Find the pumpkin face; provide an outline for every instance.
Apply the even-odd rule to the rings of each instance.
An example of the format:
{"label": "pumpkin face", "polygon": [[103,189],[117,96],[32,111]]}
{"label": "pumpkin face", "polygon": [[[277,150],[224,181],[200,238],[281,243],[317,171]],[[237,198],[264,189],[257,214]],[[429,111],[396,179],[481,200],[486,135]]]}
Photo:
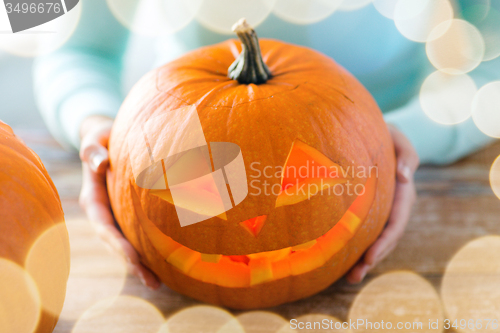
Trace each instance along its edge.
{"label": "pumpkin face", "polygon": [[[36,154],[16,137],[10,127],[0,121],[0,231],[1,291],[5,292],[9,287],[14,289],[14,293],[5,299],[4,293],[0,299],[0,326],[7,332],[17,332],[31,325],[29,332],[44,333],[53,331],[63,306],[69,272],[69,242],[68,235],[64,222],[64,215],[57,191],[41,161]],[[21,281],[25,276],[33,288],[28,292]],[[17,279],[13,286],[5,283]],[[33,299],[29,294],[38,296]]]}
{"label": "pumpkin face", "polygon": [[[139,252],[145,265],[149,267],[172,289],[203,301],[235,308],[251,308],[271,306],[309,296],[325,288],[344,274],[360,257],[382,230],[390,210],[394,192],[395,159],[392,142],[381,113],[372,97],[355,78],[329,58],[312,50],[272,40],[261,40],[262,58],[272,74],[265,83],[257,77],[259,84],[239,82],[228,77],[228,68],[242,50],[239,42],[231,40],[220,44],[200,49],[149,73],[136,84],[120,109],[110,139],[110,170],[108,176],[108,189],[115,216],[125,235]],[[186,212],[203,217],[186,224],[181,215]],[[219,159],[217,151],[222,144],[226,149]],[[198,127],[202,134],[192,136]],[[253,45],[246,45],[247,52]]]}

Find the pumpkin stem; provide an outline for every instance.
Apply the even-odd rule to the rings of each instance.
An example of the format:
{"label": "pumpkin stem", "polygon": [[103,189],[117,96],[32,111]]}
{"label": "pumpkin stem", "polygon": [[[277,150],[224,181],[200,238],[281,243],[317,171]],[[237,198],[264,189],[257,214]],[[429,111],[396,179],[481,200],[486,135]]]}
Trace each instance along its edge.
{"label": "pumpkin stem", "polygon": [[242,50],[239,56],[231,65],[228,70],[228,77],[235,80],[243,84],[259,84],[264,83],[271,77],[271,73],[269,69],[262,59],[259,43],[255,30],[242,18],[231,28],[238,36],[242,44]]}

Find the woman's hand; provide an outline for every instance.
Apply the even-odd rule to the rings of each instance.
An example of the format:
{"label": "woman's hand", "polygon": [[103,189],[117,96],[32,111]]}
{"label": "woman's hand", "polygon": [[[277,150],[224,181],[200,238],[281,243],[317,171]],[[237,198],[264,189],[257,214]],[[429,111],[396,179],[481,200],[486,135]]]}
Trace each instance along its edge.
{"label": "woman's hand", "polygon": [[361,282],[369,270],[370,270],[380,262],[395,248],[403,234],[410,217],[412,207],[416,200],[416,191],[413,176],[419,164],[419,158],[415,150],[407,138],[398,130],[394,126],[388,125],[394,143],[397,161],[396,188],[392,210],[385,228],[379,237],[365,253],[361,259],[351,270],[347,275],[346,278],[349,283],[357,283]]}
{"label": "woman's hand", "polygon": [[80,157],[82,161],[83,173],[83,183],[79,201],[82,208],[86,213],[88,218],[96,232],[113,251],[119,253],[126,261],[129,272],[139,278],[143,284],[152,289],[156,289],[160,287],[160,283],[158,279],[151,271],[141,264],[138,254],[131,244],[127,241],[118,229],[115,223],[111,210],[106,184],[106,172],[108,165],[108,153],[107,146],[113,120],[109,118],[100,116],[89,116],[82,124],[80,133],[81,137]]}

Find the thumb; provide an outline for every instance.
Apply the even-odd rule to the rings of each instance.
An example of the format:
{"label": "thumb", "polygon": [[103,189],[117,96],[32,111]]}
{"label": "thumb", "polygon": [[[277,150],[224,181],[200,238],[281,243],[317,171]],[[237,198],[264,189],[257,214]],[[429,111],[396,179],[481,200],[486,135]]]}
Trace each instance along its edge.
{"label": "thumb", "polygon": [[88,164],[92,172],[100,174],[104,174],[106,170],[109,160],[107,146],[113,122],[111,118],[100,116],[90,116],[82,122],[80,130],[81,136],[80,157],[83,162]]}
{"label": "thumb", "polygon": [[109,160],[108,155],[108,150],[98,142],[83,142],[81,148],[80,153],[80,157],[82,161],[87,163],[92,171],[96,173],[104,173],[108,164]]}
{"label": "thumb", "polygon": [[92,144],[87,146],[81,151],[80,156],[83,162],[87,162],[93,172],[98,173],[104,173],[106,169],[108,162],[108,150],[101,145],[97,143],[98,144]]}
{"label": "thumb", "polygon": [[419,158],[417,153],[413,146],[406,136],[394,127],[392,126],[389,127],[394,144],[397,161],[397,175],[398,181],[405,183],[409,182],[412,178],[419,164]]}

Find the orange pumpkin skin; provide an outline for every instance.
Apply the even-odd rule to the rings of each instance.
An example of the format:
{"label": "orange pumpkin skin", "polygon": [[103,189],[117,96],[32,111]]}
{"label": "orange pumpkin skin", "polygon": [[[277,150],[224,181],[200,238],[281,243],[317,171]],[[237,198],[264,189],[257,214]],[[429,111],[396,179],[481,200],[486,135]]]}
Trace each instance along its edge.
{"label": "orange pumpkin skin", "polygon": [[[38,156],[20,140],[15,135],[9,126],[0,121],[0,258],[7,259],[24,268],[26,258],[35,241],[50,228],[64,222],[64,215],[58,193],[50,177]],[[38,290],[41,295],[52,295],[52,307],[50,312],[42,308],[40,318],[35,333],[47,333],[53,331],[57,323],[59,314],[62,309],[69,272],[70,258],[67,230],[60,238],[62,242],[54,248],[65,248],[63,253],[51,251],[51,257],[45,260],[49,261],[66,263],[64,267],[56,272],[44,273],[45,277],[50,273],[52,281],[65,282],[61,283],[51,282],[47,290],[42,289],[48,285],[41,285],[36,281]],[[65,228],[57,228],[59,233]],[[58,312],[54,307],[59,306]]]}
{"label": "orange pumpkin skin", "polygon": [[[108,173],[108,190],[115,216],[125,235],[139,252],[144,263],[154,271],[166,285],[179,292],[203,301],[233,308],[246,309],[272,306],[310,296],[325,288],[346,273],[381,232],[390,212],[395,187],[395,155],[392,141],[378,106],[367,90],[350,74],[331,59],[310,49],[272,40],[261,40],[260,46],[264,60],[274,76],[264,84],[241,84],[227,77],[228,68],[241,51],[240,43],[234,39],[226,42],[196,50],[147,74],[134,87],[120,109],[110,139],[110,169]],[[309,242],[324,235],[335,226],[354,201],[355,197],[319,194],[299,203],[275,208],[277,195],[250,196],[227,213],[227,221],[216,217],[181,228],[173,205],[152,195],[136,184],[130,163],[128,146],[131,124],[141,124],[163,113],[190,105],[196,106],[206,142],[233,142],[241,148],[249,184],[254,179],[280,184],[279,177],[268,179],[251,173],[253,162],[261,162],[258,168],[262,173],[264,166],[284,166],[295,139],[304,142],[344,168],[377,166],[378,173],[375,197],[368,214],[353,237],[320,267],[305,273],[293,275],[246,287],[228,287],[192,278],[165,260],[144,230],[145,219],[152,222],[157,229],[185,247],[205,254],[242,255],[276,250]],[[254,237],[238,223],[262,215],[268,216],[258,236]],[[168,131],[160,128],[154,137],[169,136]],[[353,181],[365,182],[367,177]]]}

